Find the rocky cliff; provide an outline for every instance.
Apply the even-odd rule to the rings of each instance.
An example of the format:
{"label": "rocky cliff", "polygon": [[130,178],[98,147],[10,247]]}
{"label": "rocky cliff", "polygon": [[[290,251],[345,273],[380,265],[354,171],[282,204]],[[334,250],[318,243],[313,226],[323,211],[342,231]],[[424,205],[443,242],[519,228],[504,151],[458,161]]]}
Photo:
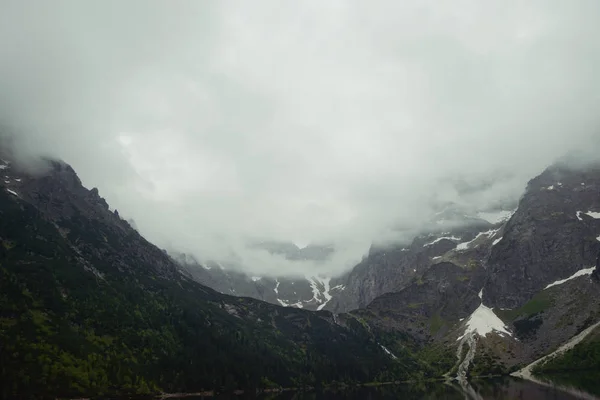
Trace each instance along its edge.
{"label": "rocky cliff", "polygon": [[431,375],[435,371],[406,352],[401,358],[392,358],[378,343],[377,339],[350,315],[339,319],[326,311],[314,312],[278,306],[252,299],[224,295],[194,281],[165,252],[148,242],[114,211],[109,208],[98,192],[84,187],[71,167],[61,162],[46,161],[43,170],[33,174],[2,160],[0,190],[0,391],[3,398],[57,396],[107,396],[207,390],[227,391],[285,386],[313,386],[334,381],[369,381],[386,378],[386,374],[409,377],[417,371]]}

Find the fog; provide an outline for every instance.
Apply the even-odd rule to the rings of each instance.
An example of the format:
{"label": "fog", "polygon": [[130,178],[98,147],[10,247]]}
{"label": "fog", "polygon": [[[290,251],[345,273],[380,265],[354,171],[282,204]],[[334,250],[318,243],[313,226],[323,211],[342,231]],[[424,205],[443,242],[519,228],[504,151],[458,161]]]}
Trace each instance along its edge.
{"label": "fog", "polygon": [[[289,1],[86,1],[0,0],[0,124],[14,137],[21,157],[43,154],[61,158],[73,166],[87,187],[98,187],[102,196],[126,218],[133,218],[140,232],[160,247],[193,253],[198,259],[237,260],[251,272],[265,274],[338,273],[358,262],[373,241],[403,239],[398,230],[416,230],[440,204],[450,201],[475,212],[510,204],[522,194],[527,181],[567,152],[598,147],[600,108],[600,3],[596,1],[368,1],[293,2]],[[336,244],[335,258],[323,265],[293,262],[245,246],[252,239]]]}

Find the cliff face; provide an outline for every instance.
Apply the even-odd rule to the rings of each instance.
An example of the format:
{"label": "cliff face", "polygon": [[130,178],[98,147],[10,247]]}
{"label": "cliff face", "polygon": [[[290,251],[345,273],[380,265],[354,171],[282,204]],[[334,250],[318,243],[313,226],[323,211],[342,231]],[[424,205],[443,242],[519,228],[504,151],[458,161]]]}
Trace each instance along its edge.
{"label": "cliff face", "polygon": [[8,162],[1,162],[0,205],[0,385],[3,397],[120,395],[164,391],[183,391],[251,389],[276,385],[289,386],[313,385],[335,380],[372,381],[386,371],[407,377],[422,369],[410,355],[394,360],[377,343],[376,339],[359,324],[352,324],[352,317],[336,319],[329,311],[314,312],[277,306],[253,299],[224,295],[196,282],[166,253],[147,241],[114,211],[110,210],[96,190],[86,190],[71,167],[61,162],[49,161],[43,173],[33,175],[18,169]]}
{"label": "cliff face", "polygon": [[[478,234],[450,231],[444,234],[431,234],[426,244],[418,236],[410,246],[387,251],[387,269],[373,256],[353,271],[354,276],[374,276],[373,280],[356,278],[357,290],[378,291],[373,281],[387,282],[389,293],[379,295],[362,310],[355,311],[377,328],[386,331],[401,331],[425,343],[437,343],[449,349],[463,346],[462,338],[469,337],[464,346],[471,347],[475,358],[464,371],[504,371],[542,356],[590,325],[600,320],[600,287],[597,267],[600,256],[600,167],[590,166],[576,171],[558,163],[530,181],[516,209],[509,219],[489,227],[480,226]],[[412,268],[405,263],[408,259]]]}
{"label": "cliff face", "polygon": [[[105,203],[96,189],[86,190],[71,167],[61,162],[48,161],[43,173],[31,175],[2,160],[0,190],[0,377],[3,396],[45,394],[68,396],[265,387],[272,385],[301,386],[336,380],[364,381],[405,379],[415,376],[438,376],[447,372],[464,374],[505,372],[547,353],[600,319],[600,286],[597,267],[600,249],[600,167],[575,171],[557,164],[530,182],[514,213],[499,211],[495,217],[459,215],[466,223],[445,225],[450,211],[455,222],[457,211],[446,210],[407,245],[373,250],[354,270],[340,279],[309,278],[288,282],[259,277],[236,276],[216,266],[188,268],[146,240]],[[226,295],[196,282],[206,278],[202,271],[223,273],[219,282],[241,282],[263,299],[284,304],[293,294],[303,301],[283,308],[256,299]],[[314,312],[299,309],[300,305],[335,310]]]}
{"label": "cliff face", "polygon": [[600,203],[600,167],[594,166],[584,170],[571,170],[565,166],[557,165],[546,170],[541,175],[530,181],[516,212],[504,229],[503,239],[493,248],[488,262],[490,273],[484,299],[495,306],[505,308],[513,308],[521,306],[549,283],[569,277],[578,270],[595,265],[600,249]]}

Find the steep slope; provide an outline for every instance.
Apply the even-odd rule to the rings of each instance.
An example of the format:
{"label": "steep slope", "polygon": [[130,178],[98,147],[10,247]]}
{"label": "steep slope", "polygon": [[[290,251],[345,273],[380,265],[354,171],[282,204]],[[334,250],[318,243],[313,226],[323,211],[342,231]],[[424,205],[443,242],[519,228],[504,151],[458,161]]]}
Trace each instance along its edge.
{"label": "steep slope", "polygon": [[494,248],[489,259],[490,279],[486,286],[485,299],[495,306],[505,308],[515,308],[521,306],[549,283],[570,276],[578,270],[594,266],[600,250],[600,243],[597,239],[600,235],[600,172],[600,166],[591,166],[584,170],[574,170],[565,165],[558,164],[549,168],[530,182],[515,214],[506,225],[503,239]]}
{"label": "steep slope", "polygon": [[[341,285],[346,289],[333,299],[325,308],[337,312],[343,312],[358,308],[364,308],[377,297],[387,293],[398,291],[405,287],[430,267],[446,259],[446,255],[460,264],[470,262],[483,256],[471,257],[468,248],[476,245],[489,235],[482,237],[477,235],[485,233],[491,234],[491,230],[501,227],[502,219],[498,220],[494,219],[492,223],[484,219],[463,214],[451,209],[448,209],[435,215],[433,220],[422,229],[422,233],[418,234],[410,244],[390,246],[383,248],[373,247],[367,257],[345,276],[332,281],[334,285]],[[500,212],[501,215],[508,216],[507,212]]]}
{"label": "steep slope", "polygon": [[[357,306],[363,306],[371,296],[376,296],[362,309],[352,312],[378,331],[408,335],[425,351],[424,356],[445,363],[451,375],[457,374],[465,378],[472,374],[499,373],[515,369],[553,351],[583,330],[600,320],[600,284],[598,278],[600,250],[600,167],[591,165],[576,171],[563,164],[555,164],[530,182],[515,211],[506,222],[499,222],[489,217],[490,225],[480,224],[419,235],[408,245],[373,253],[350,274],[346,294],[356,293]],[[454,354],[455,363],[450,364],[448,354]]]}
{"label": "steep slope", "polygon": [[389,373],[401,378],[428,368],[405,353],[396,359],[389,356],[367,330],[350,316],[343,318],[339,326],[329,312],[313,312],[275,306],[252,299],[227,296],[194,282],[161,250],[149,243],[108,207],[96,190],[87,191],[68,164],[51,161],[45,173],[35,176],[19,170],[5,161],[0,165],[4,179],[0,187],[0,383],[3,397],[46,395],[72,396],[212,389],[255,388],[277,384],[287,386],[314,385],[335,380],[368,381]]}
{"label": "steep slope", "polygon": [[221,293],[258,299],[274,304],[311,310],[322,310],[332,298],[344,290],[342,285],[331,286],[331,278],[318,276],[309,276],[293,278],[284,276],[274,277],[252,276],[242,271],[231,268],[220,263],[210,262],[203,264],[199,263],[194,257],[183,254],[172,254],[173,257],[192,278],[198,282],[214,289]]}

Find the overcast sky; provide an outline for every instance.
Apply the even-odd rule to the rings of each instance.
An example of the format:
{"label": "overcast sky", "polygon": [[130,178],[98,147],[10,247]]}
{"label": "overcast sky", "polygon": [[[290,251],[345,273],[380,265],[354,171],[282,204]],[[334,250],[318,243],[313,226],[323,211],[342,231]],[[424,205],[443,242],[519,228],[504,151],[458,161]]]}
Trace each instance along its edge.
{"label": "overcast sky", "polygon": [[[588,148],[598,136],[600,113],[600,2],[596,0],[483,1],[479,0],[329,1],[92,1],[0,0],[0,119],[18,135],[21,150],[51,154],[72,164],[87,187],[95,187],[121,215],[135,220],[142,234],[160,246],[192,252],[201,258],[223,258],[235,251],[253,271],[304,269],[312,266],[283,265],[281,260],[241,249],[248,236],[297,241],[333,241],[346,248],[327,269],[334,272],[350,266],[365,252],[371,240],[386,236],[391,225],[411,227],[421,224],[435,202],[451,200],[475,209],[488,209],[498,200],[518,198],[528,180],[568,149]],[[485,187],[466,195],[456,190],[456,182]]]}

